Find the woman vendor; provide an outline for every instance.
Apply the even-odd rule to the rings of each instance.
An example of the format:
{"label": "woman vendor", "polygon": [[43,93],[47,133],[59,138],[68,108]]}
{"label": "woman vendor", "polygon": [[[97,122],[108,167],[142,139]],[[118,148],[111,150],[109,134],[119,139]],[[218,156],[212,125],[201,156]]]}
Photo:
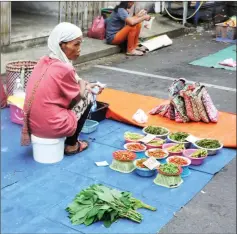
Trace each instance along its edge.
{"label": "woman vendor", "polygon": [[[89,83],[78,76],[71,62],[80,56],[80,49],[82,41],[82,32],[80,28],[70,23],[63,22],[57,25],[52,31],[48,39],[49,55],[42,57],[33,70],[28,82],[26,89],[26,97],[24,105],[24,123],[22,131],[22,145],[30,145],[30,133],[41,138],[61,138],[66,137],[65,144],[65,155],[71,155],[76,154],[84,150],[88,147],[88,142],[78,140],[78,137],[89,114],[91,107],[93,88],[97,85]],[[99,86],[99,94],[102,90]]]}
{"label": "woman vendor", "polygon": [[108,44],[119,45],[127,41],[127,55],[140,56],[144,54],[145,50],[144,48],[138,48],[138,42],[139,36],[141,29],[141,24],[144,20],[149,21],[151,18],[145,10],[141,10],[137,15],[133,16],[129,16],[129,11],[134,4],[134,2],[130,1],[124,1],[117,5],[111,15],[107,20],[106,25],[106,40]]}

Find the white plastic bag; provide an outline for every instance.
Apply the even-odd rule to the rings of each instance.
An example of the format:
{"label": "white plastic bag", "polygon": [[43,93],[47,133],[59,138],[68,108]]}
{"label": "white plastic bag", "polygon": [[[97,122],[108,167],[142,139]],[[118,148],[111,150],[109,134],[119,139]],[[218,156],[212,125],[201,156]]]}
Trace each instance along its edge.
{"label": "white plastic bag", "polygon": [[148,118],[148,117],[143,110],[139,109],[138,109],[136,113],[133,115],[132,119],[136,121],[137,122],[142,124],[147,122]]}

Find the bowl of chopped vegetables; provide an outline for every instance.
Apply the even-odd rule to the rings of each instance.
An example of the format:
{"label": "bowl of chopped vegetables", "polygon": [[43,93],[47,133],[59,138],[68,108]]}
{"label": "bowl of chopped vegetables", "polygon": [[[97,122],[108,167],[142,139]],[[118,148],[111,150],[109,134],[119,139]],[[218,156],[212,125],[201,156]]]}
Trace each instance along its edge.
{"label": "bowl of chopped vegetables", "polygon": [[148,126],[144,128],[142,129],[144,130],[142,130],[144,134],[149,134],[154,135],[159,138],[164,139],[166,139],[168,134],[169,134],[170,131],[167,128],[159,126]]}
{"label": "bowl of chopped vegetables", "polygon": [[165,142],[165,140],[160,138],[156,138],[146,144],[148,150],[149,149],[158,148],[162,148],[162,146]]}
{"label": "bowl of chopped vegetables", "polygon": [[191,143],[187,141],[186,142],[186,138],[190,135],[188,133],[184,132],[173,132],[175,133],[170,133],[167,137],[168,141],[172,142],[173,143],[184,144],[185,148],[189,148],[189,147]]}
{"label": "bowl of chopped vegetables", "polygon": [[215,155],[219,152],[218,151],[222,149],[223,148],[223,144],[221,143],[217,140],[208,138],[206,138],[198,140],[194,143],[193,143],[196,148],[200,149],[204,149],[208,151],[208,156]]}
{"label": "bowl of chopped vegetables", "polygon": [[145,137],[145,135],[137,133],[127,132],[124,133],[124,138],[126,143],[137,142],[141,139]]}
{"label": "bowl of chopped vegetables", "polygon": [[166,164],[161,164],[158,168],[158,173],[159,173],[166,176],[179,176],[182,172],[183,171],[182,167],[179,166],[175,164],[169,163],[164,163]]}
{"label": "bowl of chopped vegetables", "polygon": [[191,161],[191,165],[201,165],[204,161],[205,158],[207,158],[208,154],[207,150],[203,149],[187,149],[183,151],[183,156],[189,158]]}
{"label": "bowl of chopped vegetables", "polygon": [[[157,170],[157,168],[155,168],[151,170],[148,168],[143,164],[147,159],[148,158],[140,158],[142,159],[137,159],[133,161],[135,168],[136,166],[135,172],[140,176],[145,177],[149,177],[154,175]],[[156,166],[159,167],[159,166],[160,165]]]}
{"label": "bowl of chopped vegetables", "polygon": [[145,145],[140,143],[126,143],[124,146],[125,149],[132,152],[143,152],[147,149]]}
{"label": "bowl of chopped vegetables", "polygon": [[170,163],[183,167],[189,166],[191,164],[191,160],[188,158],[181,156],[171,156],[166,159],[168,163]]}
{"label": "bowl of chopped vegetables", "polygon": [[149,157],[154,157],[157,159],[155,160],[160,160],[165,158],[168,157],[169,153],[165,150],[161,149],[148,149],[145,153],[146,156]]}
{"label": "bowl of chopped vegetables", "polygon": [[162,148],[163,149],[167,150],[170,156],[175,155],[183,155],[183,150],[185,150],[185,148],[184,144],[171,143],[167,143],[163,145]]}
{"label": "bowl of chopped vegetables", "polygon": [[126,150],[119,150],[114,152],[113,153],[113,158],[119,161],[132,161],[136,158],[136,154],[133,152]]}

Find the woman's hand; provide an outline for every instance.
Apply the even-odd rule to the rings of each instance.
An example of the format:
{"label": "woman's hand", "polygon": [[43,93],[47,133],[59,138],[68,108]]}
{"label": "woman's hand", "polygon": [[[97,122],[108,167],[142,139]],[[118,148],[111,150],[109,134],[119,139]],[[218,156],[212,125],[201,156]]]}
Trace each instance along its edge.
{"label": "woman's hand", "polygon": [[140,10],[136,16],[139,17],[141,17],[147,14],[147,11],[143,9],[144,10]]}
{"label": "woman's hand", "polygon": [[150,15],[146,15],[145,18],[146,21],[148,21],[152,18],[151,17]]}
{"label": "woman's hand", "polygon": [[[95,83],[88,83],[87,87],[88,87],[89,90],[90,88],[90,92],[96,95],[102,94],[101,93],[103,90],[104,89],[97,84]],[[93,89],[96,88],[97,86],[99,91],[98,92],[94,92]]]}

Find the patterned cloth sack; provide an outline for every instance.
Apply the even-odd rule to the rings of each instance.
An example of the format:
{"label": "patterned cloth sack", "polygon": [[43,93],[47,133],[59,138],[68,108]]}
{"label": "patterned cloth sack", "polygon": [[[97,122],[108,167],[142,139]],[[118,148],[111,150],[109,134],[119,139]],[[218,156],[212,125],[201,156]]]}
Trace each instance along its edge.
{"label": "patterned cloth sack", "polygon": [[163,110],[165,110],[163,109],[167,106],[164,104],[160,104],[162,105],[159,105],[152,109],[149,113],[149,114],[154,115],[158,114]]}
{"label": "patterned cloth sack", "polygon": [[[181,95],[177,95],[171,100],[171,104],[174,106],[175,110],[175,121],[177,117],[181,118],[182,120],[182,122],[189,122],[190,120],[187,115],[186,112],[185,103],[183,97],[179,96]],[[179,120],[178,118],[178,122],[180,122]]]}
{"label": "patterned cloth sack", "polygon": [[180,95],[184,98],[185,106],[187,115],[191,121],[199,122],[201,120],[201,116],[200,116],[196,105],[195,98],[193,96],[193,92],[192,90],[182,91],[184,90],[180,91]]}
{"label": "patterned cloth sack", "polygon": [[196,88],[193,92],[193,98],[195,101],[196,106],[202,121],[206,123],[209,123],[210,121],[204,106],[203,103],[202,99],[203,91],[203,86],[200,86]]}
{"label": "patterned cloth sack", "polygon": [[184,78],[180,78],[180,79],[173,81],[173,82],[169,88],[168,89],[170,98],[171,97],[173,97],[179,94],[180,91],[183,90],[186,85],[186,80]]}
{"label": "patterned cloth sack", "polygon": [[171,120],[175,120],[175,110],[174,106],[170,103],[168,107],[167,114],[166,112],[165,117],[169,118]]}
{"label": "patterned cloth sack", "polygon": [[218,122],[218,115],[219,117],[218,111],[215,106],[212,100],[205,87],[203,87],[202,92],[202,101],[209,118],[211,122],[216,122],[214,123]]}

